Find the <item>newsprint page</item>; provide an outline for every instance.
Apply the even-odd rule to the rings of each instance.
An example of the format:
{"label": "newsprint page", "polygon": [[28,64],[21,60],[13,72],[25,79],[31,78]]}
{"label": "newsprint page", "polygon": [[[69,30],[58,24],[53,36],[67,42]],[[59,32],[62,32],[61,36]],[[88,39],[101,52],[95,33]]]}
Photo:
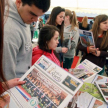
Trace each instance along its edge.
{"label": "newsprint page", "polygon": [[[10,92],[4,94],[10,96],[9,104],[9,108],[63,108],[68,105],[69,102],[76,93],[80,88],[83,84],[83,82],[79,79],[75,77],[69,73],[65,71],[65,70],[54,63],[49,59],[43,55],[38,60],[24,75],[20,80],[22,80],[26,82],[25,84],[18,86],[15,87],[8,91]],[[16,104],[14,104],[10,105],[11,102]]]}

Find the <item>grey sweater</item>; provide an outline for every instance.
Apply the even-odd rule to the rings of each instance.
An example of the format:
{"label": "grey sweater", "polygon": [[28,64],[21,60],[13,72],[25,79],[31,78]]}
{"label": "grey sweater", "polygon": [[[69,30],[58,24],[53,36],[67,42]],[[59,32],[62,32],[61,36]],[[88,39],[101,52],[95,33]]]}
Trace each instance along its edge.
{"label": "grey sweater", "polygon": [[[70,25],[66,27],[64,27],[64,35],[63,33],[64,39],[63,46],[68,47],[68,52],[64,54],[63,53],[63,57],[68,58],[73,58],[75,54],[75,49],[77,45],[79,37],[79,35],[78,28],[76,27],[74,27],[74,29],[70,31],[71,27],[71,25]],[[70,41],[71,39],[69,38],[73,37],[73,39],[74,40]]]}
{"label": "grey sweater", "polygon": [[6,79],[8,80],[16,77],[20,77],[30,68],[31,64],[32,51],[31,36],[30,29],[30,25],[25,24],[18,13],[17,10],[15,3],[13,0],[8,0],[9,2],[9,14],[6,22],[4,28],[4,43],[3,60],[3,68],[5,75]]}

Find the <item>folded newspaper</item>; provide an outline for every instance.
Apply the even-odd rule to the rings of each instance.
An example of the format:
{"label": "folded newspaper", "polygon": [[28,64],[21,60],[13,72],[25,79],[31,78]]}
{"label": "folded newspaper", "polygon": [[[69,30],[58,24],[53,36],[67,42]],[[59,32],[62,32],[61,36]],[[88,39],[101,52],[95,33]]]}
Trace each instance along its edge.
{"label": "folded newspaper", "polygon": [[79,91],[74,97],[71,108],[107,108],[107,104],[104,102],[94,97],[88,93],[86,92],[81,92]]}
{"label": "folded newspaper", "polygon": [[92,82],[94,85],[95,83],[96,82],[108,82],[108,77],[101,75],[97,74],[94,78]]}
{"label": "folded newspaper", "polygon": [[76,68],[72,69],[73,68],[69,69],[69,73],[70,71],[75,77],[79,78],[85,75],[86,75],[85,69],[78,69]]}
{"label": "folded newspaper", "polygon": [[[43,55],[38,60],[21,78],[20,80],[22,81],[22,80],[26,82],[25,84],[18,86],[15,87],[9,90],[9,92],[4,94],[10,96],[9,100],[8,101],[8,105],[4,107],[15,108],[63,108],[68,105],[69,101],[73,98],[76,93],[81,87],[83,84],[83,82],[69,73],[65,71],[65,70],[54,63],[49,59]],[[14,104],[9,104],[12,103]]]}
{"label": "folded newspaper", "polygon": [[[80,73],[79,76],[77,78],[81,79],[82,80],[85,82],[91,83],[96,75],[102,70],[102,68],[91,62],[92,62],[86,59],[77,66],[75,69],[84,69],[84,72],[82,72],[82,76],[80,76]],[[74,74],[73,74],[74,75]],[[79,77],[80,76],[80,77]]]}
{"label": "folded newspaper", "polygon": [[80,40],[82,45],[85,47],[90,46],[95,46],[93,35],[91,31],[88,31],[79,29]]}
{"label": "folded newspaper", "polygon": [[95,83],[97,87],[102,95],[104,99],[107,103],[108,105],[108,82],[102,82],[96,81]]}

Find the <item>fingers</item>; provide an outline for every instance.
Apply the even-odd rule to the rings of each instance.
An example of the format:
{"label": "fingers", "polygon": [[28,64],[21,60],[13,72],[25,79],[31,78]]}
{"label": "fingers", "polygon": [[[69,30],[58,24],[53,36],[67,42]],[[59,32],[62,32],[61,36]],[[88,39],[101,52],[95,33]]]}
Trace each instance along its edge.
{"label": "fingers", "polygon": [[20,85],[25,83],[25,81],[19,81],[20,78],[15,78],[14,80],[16,81],[15,85]]}
{"label": "fingers", "polygon": [[26,82],[24,81],[18,81],[17,84],[18,85],[24,84]]}
{"label": "fingers", "polygon": [[20,78],[15,78],[12,80],[19,81]]}
{"label": "fingers", "polygon": [[10,89],[11,88],[15,86],[20,85],[25,83],[25,81],[19,81],[20,78],[15,78],[13,79],[9,81],[8,81]]}
{"label": "fingers", "polygon": [[62,53],[66,53],[68,50],[69,49],[65,47],[63,48],[62,49]]}
{"label": "fingers", "polygon": [[65,53],[69,50],[67,49],[66,49]]}
{"label": "fingers", "polygon": [[88,46],[91,48],[95,48],[95,46]]}
{"label": "fingers", "polygon": [[99,51],[99,48],[96,48],[97,51]]}

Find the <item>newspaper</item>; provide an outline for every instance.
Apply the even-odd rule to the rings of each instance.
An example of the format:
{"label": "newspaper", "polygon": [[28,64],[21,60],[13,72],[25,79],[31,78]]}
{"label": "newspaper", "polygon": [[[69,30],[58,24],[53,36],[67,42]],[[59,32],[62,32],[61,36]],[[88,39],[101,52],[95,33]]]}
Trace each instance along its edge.
{"label": "newspaper", "polygon": [[22,76],[20,80],[22,81],[22,80],[26,82],[25,84],[18,86],[15,87],[10,90],[9,89],[12,98],[15,102],[17,106],[11,107],[10,108],[47,108],[63,108],[65,107],[80,88],[83,84],[83,82],[72,75],[64,70],[64,69],[60,67],[54,63],[49,59],[43,55],[44,56],[41,56],[35,64]]}
{"label": "newspaper", "polygon": [[73,68],[75,69],[70,68],[72,69],[69,69],[69,73],[70,71],[75,77],[79,78],[85,75],[86,75],[86,73],[84,69],[79,69]]}
{"label": "newspaper", "polygon": [[98,66],[86,59],[84,61],[79,64],[76,68],[77,69],[84,69],[85,70],[85,74],[82,76],[78,78],[82,80],[85,82],[91,83],[94,78],[98,72],[99,73],[102,69],[102,68]]}
{"label": "newspaper", "polygon": [[[89,94],[89,93],[86,92],[80,92],[77,95],[76,107],[75,108],[107,108],[107,104],[106,103],[96,98]],[[73,107],[74,108],[74,107]]]}
{"label": "newspaper", "polygon": [[89,93],[91,95],[96,98],[101,100],[104,101],[103,97],[100,93],[100,92],[96,86],[96,85],[89,83],[84,82],[83,86],[80,88],[80,91]]}
{"label": "newspaper", "polygon": [[91,31],[88,31],[79,29],[80,40],[82,45],[85,47],[90,46],[95,46],[93,35]]}
{"label": "newspaper", "polygon": [[108,103],[108,82],[101,82],[97,81],[99,82],[96,81],[95,83],[102,95],[105,101]]}
{"label": "newspaper", "polygon": [[104,75],[99,75],[97,74],[92,82],[94,85],[95,83],[95,81],[104,82],[108,82],[108,77],[102,76]]}

